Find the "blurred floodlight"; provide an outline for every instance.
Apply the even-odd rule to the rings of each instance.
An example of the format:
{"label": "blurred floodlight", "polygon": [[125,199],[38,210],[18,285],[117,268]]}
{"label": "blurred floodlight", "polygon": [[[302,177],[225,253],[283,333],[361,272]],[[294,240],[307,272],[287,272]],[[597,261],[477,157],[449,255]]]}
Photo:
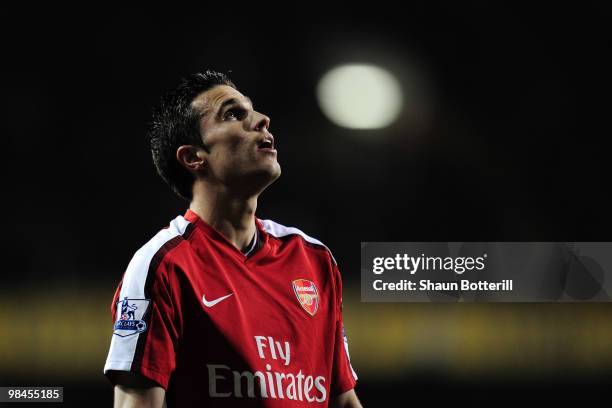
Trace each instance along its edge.
{"label": "blurred floodlight", "polygon": [[324,114],[334,123],[343,127],[355,129],[374,129],[389,126],[398,116],[402,107],[402,92],[399,82],[390,72],[377,66],[361,64],[350,64],[337,67],[324,74],[317,87],[317,93],[318,101]]}

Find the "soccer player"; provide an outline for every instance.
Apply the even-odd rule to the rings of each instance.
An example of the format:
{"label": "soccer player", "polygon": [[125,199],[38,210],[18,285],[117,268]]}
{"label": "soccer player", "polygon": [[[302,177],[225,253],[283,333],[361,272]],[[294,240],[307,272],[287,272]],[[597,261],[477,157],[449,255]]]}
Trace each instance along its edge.
{"label": "soccer player", "polygon": [[357,377],[350,364],[342,319],[341,278],[335,259],[322,243],[299,230],[255,217],[258,195],[281,175],[274,136],[269,131],[270,119],[255,110],[250,99],[241,93],[223,73],[207,71],[189,77],[165,97],[155,112],[150,132],[151,150],[158,173],[177,194],[190,202],[189,209],[160,231],[136,253],[129,264],[113,300],[114,331],[104,372],[115,385],[115,407],[199,406],[306,407],[361,407],[354,391]]}

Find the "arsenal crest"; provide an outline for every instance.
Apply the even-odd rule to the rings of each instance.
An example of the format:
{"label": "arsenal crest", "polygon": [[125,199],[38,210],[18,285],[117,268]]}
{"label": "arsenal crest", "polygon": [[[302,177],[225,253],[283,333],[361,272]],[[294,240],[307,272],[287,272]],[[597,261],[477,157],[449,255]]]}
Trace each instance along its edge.
{"label": "arsenal crest", "polygon": [[314,282],[304,279],[298,279],[291,282],[296,296],[302,308],[312,316],[314,316],[318,309],[319,301],[319,297],[317,289]]}

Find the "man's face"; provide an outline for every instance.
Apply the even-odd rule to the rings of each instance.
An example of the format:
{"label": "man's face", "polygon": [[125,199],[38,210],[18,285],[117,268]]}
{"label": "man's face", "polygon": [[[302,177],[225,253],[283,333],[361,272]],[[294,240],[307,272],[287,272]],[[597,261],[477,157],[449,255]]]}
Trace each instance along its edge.
{"label": "man's face", "polygon": [[268,131],[270,121],[268,117],[255,111],[249,98],[230,86],[219,85],[197,96],[192,103],[193,107],[203,113],[200,123],[200,133],[203,137],[203,141],[208,150],[205,163],[205,170],[208,176],[214,181],[229,187],[244,190],[252,189],[261,191],[280,176],[281,170],[278,160],[273,136]]}

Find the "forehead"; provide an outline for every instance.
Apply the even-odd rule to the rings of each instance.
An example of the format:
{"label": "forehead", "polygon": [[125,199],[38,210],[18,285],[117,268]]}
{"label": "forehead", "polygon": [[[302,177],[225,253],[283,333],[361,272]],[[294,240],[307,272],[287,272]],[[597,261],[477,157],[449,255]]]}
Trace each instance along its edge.
{"label": "forehead", "polygon": [[215,111],[221,107],[225,101],[232,99],[236,100],[238,103],[242,103],[250,106],[251,102],[249,98],[244,95],[237,90],[230,86],[224,85],[218,85],[200,94],[192,101],[192,106],[198,109],[203,113],[211,111]]}

